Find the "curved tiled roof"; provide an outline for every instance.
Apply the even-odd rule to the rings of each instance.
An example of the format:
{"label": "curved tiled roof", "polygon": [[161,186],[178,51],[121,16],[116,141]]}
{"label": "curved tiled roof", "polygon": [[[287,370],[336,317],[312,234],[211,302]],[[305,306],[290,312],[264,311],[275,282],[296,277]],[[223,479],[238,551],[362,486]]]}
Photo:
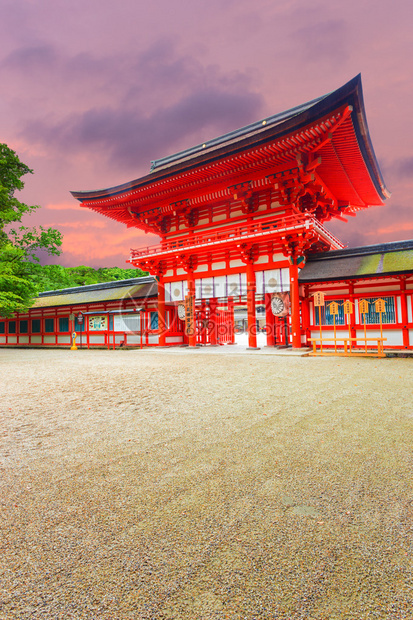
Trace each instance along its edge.
{"label": "curved tiled roof", "polygon": [[356,279],[386,275],[413,274],[413,240],[408,240],[340,250],[309,256],[308,261],[300,273],[299,280],[301,284],[316,282],[350,279]]}

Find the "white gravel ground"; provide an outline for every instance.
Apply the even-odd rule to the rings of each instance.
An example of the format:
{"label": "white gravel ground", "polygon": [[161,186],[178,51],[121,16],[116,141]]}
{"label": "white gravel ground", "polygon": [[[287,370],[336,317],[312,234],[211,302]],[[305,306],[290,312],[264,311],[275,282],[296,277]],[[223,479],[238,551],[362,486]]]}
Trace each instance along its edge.
{"label": "white gravel ground", "polygon": [[314,358],[282,357],[229,353],[174,350],[113,351],[1,350],[0,355],[1,391],[0,436],[1,498],[0,619],[194,620],[221,619],[334,620],[413,619],[413,451],[413,359]]}

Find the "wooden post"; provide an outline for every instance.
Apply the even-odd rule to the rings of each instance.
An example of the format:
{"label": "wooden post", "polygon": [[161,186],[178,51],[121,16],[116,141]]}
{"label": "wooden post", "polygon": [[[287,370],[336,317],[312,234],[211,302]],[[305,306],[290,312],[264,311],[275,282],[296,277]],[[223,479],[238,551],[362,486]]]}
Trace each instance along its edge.
{"label": "wooden post", "polygon": [[215,346],[218,344],[217,331],[217,307],[218,303],[216,298],[211,298],[209,301],[209,337],[211,346]]}
{"label": "wooden post", "polygon": [[191,312],[191,323],[188,327],[188,342],[190,347],[196,347],[196,325],[195,302],[195,281],[194,276],[192,272],[188,272],[188,295],[190,296]]}
{"label": "wooden post", "polygon": [[158,277],[158,345],[163,347],[166,343],[166,327],[165,304],[165,289],[163,279],[160,274]]}
{"label": "wooden post", "polygon": [[247,274],[247,303],[248,325],[248,348],[257,349],[256,311],[255,300],[256,282],[253,264],[250,260],[247,265],[246,276]]}
{"label": "wooden post", "polygon": [[[349,316],[349,329],[350,337],[355,339],[357,335],[356,324],[356,319],[355,312],[352,312]],[[349,299],[353,304],[353,309],[355,308],[355,304],[354,283],[351,281],[347,282],[349,290]],[[358,342],[354,341],[354,346],[356,346]],[[350,345],[350,349],[351,347],[353,345]]]}
{"label": "wooden post", "polygon": [[406,282],[404,278],[400,278],[401,302],[401,314],[402,324],[403,344],[404,348],[409,348],[410,341],[409,337],[408,318],[407,300],[406,291]]}
{"label": "wooden post", "polygon": [[289,269],[290,283],[291,314],[292,344],[293,348],[301,348],[301,335],[300,312],[299,287],[298,280],[298,266],[294,258],[291,255]]}
{"label": "wooden post", "polygon": [[274,331],[275,322],[274,320],[275,318],[272,311],[271,302],[272,297],[271,293],[265,293],[265,303],[266,325],[266,345],[269,347],[273,347],[275,344],[275,336]]}
{"label": "wooden post", "polygon": [[232,297],[228,297],[227,304],[228,310],[230,317],[230,319],[227,326],[230,333],[229,333],[227,341],[227,344],[235,344],[235,330],[234,307],[234,298]]}
{"label": "wooden post", "polygon": [[309,338],[311,337],[309,326],[310,326],[310,312],[309,297],[309,293],[308,286],[304,286],[304,297],[301,303],[302,327],[305,337],[305,343],[308,347]]}

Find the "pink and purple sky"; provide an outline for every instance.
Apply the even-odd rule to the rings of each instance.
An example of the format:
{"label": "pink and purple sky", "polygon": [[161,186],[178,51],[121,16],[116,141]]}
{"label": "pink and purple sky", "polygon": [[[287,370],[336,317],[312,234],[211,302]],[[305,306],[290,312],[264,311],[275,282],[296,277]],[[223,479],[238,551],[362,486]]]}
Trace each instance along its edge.
{"label": "pink and purple sky", "polygon": [[130,248],[152,244],[156,239],[80,208],[69,190],[91,190],[120,184],[148,173],[151,159],[160,158],[335,90],[361,71],[365,103],[372,142],[387,185],[392,194],[385,207],[370,208],[347,223],[329,222],[328,228],[350,247],[413,238],[412,182],[413,174],[413,5],[410,0],[348,0],[342,3],[323,0],[158,0],[147,2],[134,0],[3,0],[0,27],[0,141],[8,144],[33,171],[19,197],[26,202],[43,206],[26,223],[57,227],[64,235],[63,253],[59,260],[63,265],[124,266]]}

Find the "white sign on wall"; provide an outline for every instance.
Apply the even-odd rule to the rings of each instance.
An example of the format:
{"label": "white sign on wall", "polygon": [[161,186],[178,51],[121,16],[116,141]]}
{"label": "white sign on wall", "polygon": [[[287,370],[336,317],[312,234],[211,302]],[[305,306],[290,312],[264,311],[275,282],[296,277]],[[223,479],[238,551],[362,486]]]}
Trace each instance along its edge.
{"label": "white sign on wall", "polygon": [[92,316],[89,316],[89,331],[102,331],[107,330],[107,323],[108,317],[105,315],[96,315]]}

